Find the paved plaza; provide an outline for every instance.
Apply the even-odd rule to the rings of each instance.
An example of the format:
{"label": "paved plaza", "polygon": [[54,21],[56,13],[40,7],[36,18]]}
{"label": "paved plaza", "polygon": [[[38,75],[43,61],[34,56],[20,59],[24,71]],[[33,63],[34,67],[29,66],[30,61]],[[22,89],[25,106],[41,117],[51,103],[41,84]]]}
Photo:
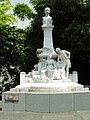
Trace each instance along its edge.
{"label": "paved plaza", "polygon": [[81,111],[69,112],[55,113],[42,113],[28,112],[13,111],[0,111],[0,120],[90,120],[90,111],[86,110],[87,111]]}
{"label": "paved plaza", "polygon": [[90,120],[90,110],[75,111],[71,112],[67,112],[53,113],[43,113],[29,112],[25,111],[27,112],[19,111],[2,111],[1,108],[2,107],[1,100],[0,102],[0,111],[1,109],[0,113],[0,120]]}

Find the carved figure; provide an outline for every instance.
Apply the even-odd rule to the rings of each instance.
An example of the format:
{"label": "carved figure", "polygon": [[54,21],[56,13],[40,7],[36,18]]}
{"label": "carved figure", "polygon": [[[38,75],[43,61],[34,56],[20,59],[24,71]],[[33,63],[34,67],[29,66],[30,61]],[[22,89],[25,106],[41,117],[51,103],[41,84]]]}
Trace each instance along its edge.
{"label": "carved figure", "polygon": [[54,60],[52,59],[52,55],[49,55],[46,61],[46,68],[49,69],[53,69],[54,67]]}
{"label": "carved figure", "polygon": [[60,48],[56,48],[56,51],[58,55],[57,61],[59,61],[57,62],[61,61],[62,67],[62,69],[65,69],[66,73],[66,77],[68,80],[69,70],[70,66],[71,68],[70,56],[70,52],[65,50],[61,50]]}
{"label": "carved figure", "polygon": [[36,52],[36,56],[39,57],[39,54],[43,51],[42,47],[41,49],[38,48]]}
{"label": "carved figure", "polygon": [[46,80],[46,81],[50,80],[50,78],[46,76],[45,72],[47,71],[45,70],[41,70],[41,72],[40,76],[41,80]]}
{"label": "carved figure", "polygon": [[49,16],[50,12],[50,8],[48,7],[46,7],[44,11],[45,15],[45,17],[43,17],[43,24],[44,26],[51,25],[52,25],[52,17]]}

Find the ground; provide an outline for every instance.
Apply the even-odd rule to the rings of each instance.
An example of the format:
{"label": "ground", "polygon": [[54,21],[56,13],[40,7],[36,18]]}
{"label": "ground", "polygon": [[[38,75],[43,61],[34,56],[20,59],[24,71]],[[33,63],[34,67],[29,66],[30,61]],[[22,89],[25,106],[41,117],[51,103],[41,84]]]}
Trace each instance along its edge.
{"label": "ground", "polygon": [[90,120],[90,111],[86,110],[87,111],[80,111],[70,112],[56,113],[41,113],[29,112],[25,112],[21,111],[23,112],[15,111],[16,112],[12,111],[0,111],[0,120]]}

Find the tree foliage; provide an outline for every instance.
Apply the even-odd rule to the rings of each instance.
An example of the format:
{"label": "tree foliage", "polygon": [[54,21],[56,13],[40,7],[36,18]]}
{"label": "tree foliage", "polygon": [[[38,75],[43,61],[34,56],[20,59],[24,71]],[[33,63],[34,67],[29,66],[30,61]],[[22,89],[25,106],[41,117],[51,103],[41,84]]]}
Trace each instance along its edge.
{"label": "tree foliage", "polygon": [[23,61],[24,55],[24,47],[25,35],[23,30],[18,29],[14,27],[12,27],[8,25],[0,25],[0,32],[1,30],[0,35],[0,55],[1,59],[0,60],[1,60],[1,64],[2,66],[8,64],[17,65],[17,66],[21,63],[23,63],[20,61]]}
{"label": "tree foliage", "polygon": [[25,43],[24,45],[26,38],[25,40],[26,36],[25,31],[21,29],[19,29],[13,26],[11,26],[11,23],[14,23],[15,19],[15,16],[13,14],[9,13],[9,10],[11,10],[11,4],[9,0],[2,0],[4,1],[0,1],[0,76],[4,77],[3,78],[2,85],[0,85],[0,90],[3,91],[9,90],[10,88],[15,86],[15,85],[19,83],[19,73],[22,68],[23,64],[24,64],[25,54]]}
{"label": "tree foliage", "polygon": [[23,20],[27,17],[29,19],[31,19],[32,14],[32,10],[30,8],[27,4],[21,3],[23,4],[17,4],[14,9],[14,14],[18,16],[21,20]]}
{"label": "tree foliage", "polygon": [[12,24],[16,21],[15,16],[11,13],[9,12],[13,9],[12,8],[11,4],[9,0],[2,0],[4,1],[0,1],[0,24],[4,24],[2,25],[8,24]]}
{"label": "tree foliage", "polygon": [[8,25],[0,25],[0,76],[4,77],[3,78],[2,85],[2,91],[4,91],[8,90],[12,87],[16,86],[19,82],[19,73],[22,68],[23,64],[24,64],[25,54],[25,44],[24,46],[25,38],[25,32],[23,30],[19,29],[15,28],[17,27],[12,27]]}

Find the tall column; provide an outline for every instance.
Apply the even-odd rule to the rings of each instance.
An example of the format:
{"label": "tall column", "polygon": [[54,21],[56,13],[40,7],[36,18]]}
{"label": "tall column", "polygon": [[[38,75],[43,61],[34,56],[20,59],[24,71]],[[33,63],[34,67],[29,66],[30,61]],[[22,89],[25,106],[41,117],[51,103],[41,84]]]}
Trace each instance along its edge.
{"label": "tall column", "polygon": [[45,12],[44,10],[45,13],[45,17],[43,17],[43,22],[42,29],[44,32],[44,39],[43,48],[46,48],[53,49],[53,42],[52,37],[53,39],[52,35],[52,31],[54,27],[54,25],[52,25],[52,17],[49,16],[50,10],[50,8],[45,8]]}
{"label": "tall column", "polygon": [[53,39],[52,35],[52,31],[54,26],[48,26],[46,27],[42,26],[42,28],[44,32],[44,37],[43,48],[46,48],[53,49],[53,40],[52,37]]}
{"label": "tall column", "polygon": [[49,16],[50,12],[50,8],[46,7],[44,11],[45,15],[43,18],[42,25],[43,26],[41,26],[44,33],[44,38],[42,51],[40,52],[38,56],[40,60],[41,59],[47,59],[49,57],[54,59],[54,57],[55,59],[57,55],[56,52],[54,51],[53,42],[52,31],[54,27],[54,25],[52,25],[53,21],[52,22],[52,18],[53,17]]}

